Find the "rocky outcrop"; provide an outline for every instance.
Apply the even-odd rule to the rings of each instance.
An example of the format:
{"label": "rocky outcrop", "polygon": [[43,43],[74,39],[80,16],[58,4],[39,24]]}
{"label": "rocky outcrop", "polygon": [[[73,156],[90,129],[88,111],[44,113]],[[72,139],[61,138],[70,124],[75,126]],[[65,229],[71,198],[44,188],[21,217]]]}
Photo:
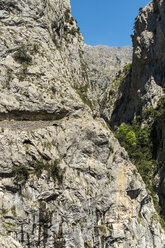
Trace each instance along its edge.
{"label": "rocky outcrop", "polygon": [[89,69],[88,73],[90,80],[92,92],[93,93],[98,97],[104,93],[108,86],[112,84],[112,82],[120,70],[123,70],[124,66],[125,66],[130,63],[132,63],[132,47],[113,47],[103,46],[99,45],[94,47],[88,45],[84,45],[84,58],[87,64]]}
{"label": "rocky outcrop", "polygon": [[95,248],[116,247],[125,248],[129,247],[164,248],[165,236],[151,198],[147,192],[144,184],[134,165],[130,161],[126,152],[119,144],[102,118],[93,118],[89,100],[85,94],[89,91],[89,85],[86,64],[83,59],[82,44],[82,37],[71,14],[69,1],[56,0],[42,1],[6,1],[0,2],[0,22],[1,28],[0,45],[1,93],[0,102],[0,226],[0,241],[4,248],[10,242],[10,247],[20,247],[19,242],[23,247],[66,248]]}
{"label": "rocky outcrop", "polygon": [[8,247],[13,248],[22,248],[22,246],[16,241],[11,237],[1,236],[0,237],[0,248],[10,248]]}
{"label": "rocky outcrop", "polygon": [[130,90],[124,90],[121,99],[116,104],[116,108],[113,115],[111,123],[113,127],[116,123],[118,125],[123,122],[131,121],[135,116],[140,115],[143,111],[151,106],[156,107],[160,98],[163,96],[163,89],[165,84],[164,65],[165,64],[164,49],[165,40],[164,27],[165,20],[164,11],[165,8],[164,1],[158,0],[154,0],[147,5],[143,10],[141,10],[135,22],[133,40],[133,51],[132,74],[132,79],[127,81],[125,88]]}
{"label": "rocky outcrop", "polygon": [[94,121],[90,115],[79,113],[80,115],[76,118],[73,116],[68,119],[64,119],[52,126],[34,129],[30,131],[5,128],[1,129],[1,183],[0,187],[1,191],[0,197],[1,220],[5,228],[11,236],[21,242],[24,247],[83,247],[135,247],[133,246],[142,247],[163,247],[164,241],[164,236],[163,231],[160,226],[158,217],[154,209],[151,197],[147,194],[144,184],[135,167],[131,164],[125,151],[120,146],[109,130],[102,126],[106,124],[100,119]]}
{"label": "rocky outcrop", "polygon": [[[148,116],[143,119],[142,127],[147,123],[151,126],[152,131],[153,149],[153,157],[157,163],[157,167],[154,173],[153,183],[154,181],[154,189],[157,194],[161,208],[161,213],[163,217],[165,216],[164,185],[165,178],[164,159],[165,155],[164,148],[164,109],[165,105],[161,103],[160,99],[163,99],[164,95],[165,77],[164,67],[165,61],[164,51],[165,37],[164,25],[165,23],[165,5],[164,1],[158,0],[154,0],[147,5],[144,9],[140,11],[139,15],[136,19],[134,28],[133,45],[133,57],[132,70],[125,82],[118,98],[115,104],[115,107],[110,122],[112,127],[115,128],[124,122],[131,122],[132,120],[139,119],[136,117],[141,116],[148,111]],[[153,117],[152,110],[157,114]],[[160,105],[160,107],[156,107]],[[157,116],[155,120],[155,116]]]}
{"label": "rocky outcrop", "polygon": [[[1,28],[0,47],[0,55],[1,59],[0,66],[0,113],[1,119],[10,119],[10,117],[14,119],[14,115],[19,116],[19,111],[21,116],[30,112],[34,113],[35,116],[44,115],[54,116],[53,119],[59,118],[61,112],[68,113],[82,107],[81,101],[73,88],[86,83],[85,72],[84,74],[85,67],[82,60],[82,51],[83,39],[76,25],[76,22],[71,15],[71,9],[68,1],[28,1],[16,1],[12,2],[8,0],[6,1],[1,1],[0,8],[0,24]],[[75,104],[70,104],[71,98]]]}
{"label": "rocky outcrop", "polygon": [[87,64],[88,70],[89,81],[90,89],[88,93],[88,96],[91,100],[93,104],[92,109],[95,116],[102,116],[106,120],[110,121],[116,99],[118,99],[120,94],[118,90],[122,80],[125,76],[125,71],[123,74],[123,68],[129,66],[132,61],[132,47],[113,47],[103,46],[99,45],[94,47],[88,45],[84,45],[84,58]]}
{"label": "rocky outcrop", "polygon": [[159,162],[159,166],[158,173],[157,172],[155,183],[159,198],[160,204],[161,208],[162,206],[161,213],[164,218],[165,216],[165,169],[164,162],[165,152],[164,139],[165,135],[164,124],[164,120],[159,119],[155,124],[155,138],[156,136],[155,145],[155,150],[157,161]]}

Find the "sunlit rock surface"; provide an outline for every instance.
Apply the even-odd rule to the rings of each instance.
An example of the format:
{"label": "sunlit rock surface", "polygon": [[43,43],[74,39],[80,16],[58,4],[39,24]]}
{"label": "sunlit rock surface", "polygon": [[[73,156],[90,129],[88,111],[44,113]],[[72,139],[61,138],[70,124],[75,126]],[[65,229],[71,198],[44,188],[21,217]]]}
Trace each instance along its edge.
{"label": "sunlit rock surface", "polygon": [[135,167],[130,161],[126,152],[120,145],[102,118],[93,118],[93,113],[87,98],[84,94],[90,92],[88,70],[83,58],[83,39],[71,14],[69,1],[56,0],[42,1],[5,1],[0,2],[0,24],[1,28],[0,45],[0,121],[0,246],[7,247],[54,248],[92,248],[114,247],[126,248],[130,247],[147,248],[163,248],[165,240],[164,232],[159,223],[159,218],[154,208],[152,200],[146,191],[145,186]]}

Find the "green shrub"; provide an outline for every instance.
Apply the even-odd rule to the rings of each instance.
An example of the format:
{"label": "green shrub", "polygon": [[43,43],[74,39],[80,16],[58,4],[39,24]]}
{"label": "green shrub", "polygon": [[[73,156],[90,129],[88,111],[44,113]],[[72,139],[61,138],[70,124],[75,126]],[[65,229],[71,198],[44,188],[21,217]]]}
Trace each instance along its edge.
{"label": "green shrub", "polygon": [[126,64],[128,65],[124,66],[123,70],[126,74],[127,73],[131,70],[132,66],[131,64]]}
{"label": "green shrub", "polygon": [[30,53],[33,55],[38,53],[39,51],[39,44],[35,43],[32,45],[32,47]]}
{"label": "green shrub", "polygon": [[64,27],[64,31],[66,34],[69,30],[68,26],[66,24]]}
{"label": "green shrub", "polygon": [[158,107],[156,109],[154,114],[155,120],[161,118],[164,120],[165,120],[165,96],[164,96],[160,99]]}
{"label": "green shrub", "polygon": [[74,36],[77,34],[80,34],[80,28],[78,27],[73,27],[67,32],[70,34]]}
{"label": "green shrub", "polygon": [[51,86],[51,89],[54,94],[55,94],[57,90],[56,90],[55,86]]}
{"label": "green shrub", "polygon": [[134,147],[135,145],[136,147],[136,137],[134,131],[129,131],[126,135],[126,141],[129,145]]}
{"label": "green shrub", "polygon": [[61,167],[60,169],[60,160],[56,159],[54,162],[50,163],[45,163],[42,161],[36,161],[35,165],[34,166],[34,172],[37,176],[38,178],[41,175],[43,170],[46,170],[48,173],[48,177],[54,178],[53,179],[54,181],[58,181],[61,185],[62,184],[64,177],[65,171],[66,173],[66,168],[62,169]]}
{"label": "green shrub", "polygon": [[51,25],[51,28],[54,29],[58,28],[58,22],[54,21],[53,21]]}
{"label": "green shrub", "polygon": [[22,67],[19,72],[16,73],[17,77],[18,77],[19,81],[22,81],[26,79],[27,73],[28,64],[24,63],[23,62]]}
{"label": "green shrub", "polygon": [[134,131],[133,131],[131,126],[126,124],[122,124],[124,125],[121,125],[118,129],[116,133],[116,138],[118,139],[122,146],[124,146],[127,150],[131,150],[132,152],[132,147],[136,146],[136,136]]}
{"label": "green shrub", "polygon": [[10,88],[10,83],[14,78],[13,74],[11,73],[13,73],[11,69],[7,69],[7,76],[4,87],[8,88],[9,90]]}
{"label": "green shrub", "polygon": [[24,184],[28,178],[29,176],[29,171],[26,165],[22,165],[18,166],[14,165],[16,166],[13,166],[12,170],[15,177],[15,179],[16,181],[21,183]]}
{"label": "green shrub", "polygon": [[[158,120],[165,118],[165,96],[160,101],[159,105],[156,110],[151,107],[147,109],[148,110],[143,111],[142,115],[137,117],[132,123],[128,124],[124,124],[120,126],[117,130],[115,135],[118,139],[121,145],[126,149],[131,160],[136,166],[138,171],[142,177],[144,182],[145,182],[147,191],[149,192],[153,199],[154,205],[156,210],[160,217],[160,222],[165,229],[165,222],[161,216],[161,208],[158,202],[156,195],[154,191],[154,186],[153,184],[155,173],[158,167],[157,161],[155,159],[155,147],[154,149],[155,136],[152,135],[154,128]],[[146,124],[142,129],[141,124],[145,121],[149,120],[150,125]]]}
{"label": "green shrub", "polygon": [[80,27],[77,27],[77,33],[80,34]]}
{"label": "green shrub", "polygon": [[70,34],[75,36],[77,32],[77,28],[73,27],[69,30],[69,32]]}
{"label": "green shrub", "polygon": [[26,64],[30,64],[32,60],[32,58],[28,53],[27,49],[23,44],[18,50],[18,51],[14,53],[13,57],[15,61],[21,64],[25,63]]}
{"label": "green shrub", "polygon": [[34,168],[34,172],[38,178],[41,174],[42,174],[42,172],[45,168],[45,163],[44,165],[43,161],[38,161],[38,159],[35,163]]}
{"label": "green shrub", "polygon": [[79,95],[84,104],[88,105],[92,110],[92,103],[88,97],[87,95],[88,87],[89,87],[87,83],[85,86],[82,86],[76,89],[77,94]]}
{"label": "green shrub", "polygon": [[70,9],[66,9],[64,13],[65,22],[70,23],[68,24],[73,25],[74,23],[74,19],[71,15],[71,13]]}
{"label": "green shrub", "polygon": [[124,124],[119,127],[116,133],[116,136],[121,144],[126,149],[131,160],[137,167],[137,168],[148,188],[150,188],[151,184],[150,180],[153,173],[154,166],[154,162],[152,154],[153,144],[152,146],[151,131],[147,124],[142,130],[140,127],[137,123],[133,123],[135,124],[133,125]]}
{"label": "green shrub", "polygon": [[152,117],[154,117],[155,113],[155,108],[154,110],[153,106],[148,107],[150,108],[144,110],[142,113],[142,119],[147,120]]}
{"label": "green shrub", "polygon": [[90,241],[86,240],[84,242],[84,247],[87,248],[92,248],[92,245]]}
{"label": "green shrub", "polygon": [[110,96],[116,95],[115,94],[115,90],[111,89],[110,88],[109,95]]}
{"label": "green shrub", "polygon": [[70,21],[71,13],[70,9],[66,9],[64,13],[65,21],[68,22]]}
{"label": "green shrub", "polygon": [[73,25],[74,23],[74,18],[72,16],[69,21],[70,25]]}
{"label": "green shrub", "polygon": [[121,144],[123,146],[124,146],[133,162],[138,163],[143,160],[148,161],[152,160],[152,149],[153,149],[151,133],[151,129],[147,124],[142,130],[139,123],[133,123],[132,125],[130,124],[124,124],[120,126],[116,132],[116,136]]}
{"label": "green shrub", "polygon": [[63,169],[59,167],[60,162],[57,158],[53,163],[49,164],[47,164],[48,168],[47,166],[48,170],[48,175],[53,178],[54,181],[58,181],[61,185],[62,184],[65,172],[66,172],[66,168]]}
{"label": "green shrub", "polygon": [[60,160],[56,159],[56,160],[50,163],[45,163],[42,161],[36,161],[33,169],[29,170],[27,166],[23,165],[17,166],[13,166],[13,174],[15,178],[16,181],[22,184],[24,184],[29,177],[30,173],[34,173],[37,177],[40,177],[44,169],[45,170],[46,170],[48,174],[48,178],[49,177],[53,178],[54,181],[58,181],[58,183],[62,184],[64,177],[65,171],[66,173],[66,168],[62,169],[60,166]]}
{"label": "green shrub", "polygon": [[17,217],[16,208],[14,204],[11,209],[11,211],[14,217]]}
{"label": "green shrub", "polygon": [[3,216],[7,214],[9,210],[4,208],[3,206],[0,210],[2,216]]}

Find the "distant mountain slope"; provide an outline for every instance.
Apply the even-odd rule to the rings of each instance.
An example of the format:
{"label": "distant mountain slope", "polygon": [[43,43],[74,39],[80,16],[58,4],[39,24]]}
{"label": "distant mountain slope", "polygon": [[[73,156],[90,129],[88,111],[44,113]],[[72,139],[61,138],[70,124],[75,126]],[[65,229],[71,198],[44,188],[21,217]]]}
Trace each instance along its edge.
{"label": "distant mountain slope", "polygon": [[96,91],[98,88],[102,90],[101,91],[96,93],[100,95],[104,89],[108,87],[111,83],[117,72],[122,69],[125,65],[131,63],[132,61],[132,54],[133,48],[128,46],[122,47],[111,47],[100,45],[92,47],[93,46],[85,45],[84,48],[84,58],[88,65],[89,71],[90,80],[93,87]]}
{"label": "distant mountain slope", "polygon": [[[132,61],[132,54],[133,48],[128,46],[122,47],[111,47],[100,45],[93,47],[88,45],[84,45],[84,58],[87,64],[88,69],[89,83],[90,88],[88,92],[88,98],[90,98],[93,104],[93,110],[94,116],[102,116],[106,120],[110,121],[116,99],[120,98],[120,93],[119,88],[122,82],[121,78],[125,77],[127,73],[126,73]],[[123,72],[126,68],[126,70],[123,74]]]}

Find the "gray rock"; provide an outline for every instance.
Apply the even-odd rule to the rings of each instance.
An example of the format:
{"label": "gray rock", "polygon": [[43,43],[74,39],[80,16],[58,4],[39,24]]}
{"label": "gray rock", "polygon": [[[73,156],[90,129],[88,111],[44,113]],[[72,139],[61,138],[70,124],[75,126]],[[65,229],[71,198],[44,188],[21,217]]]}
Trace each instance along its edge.
{"label": "gray rock", "polygon": [[165,7],[164,2],[160,0],[156,0],[150,2],[139,14],[136,19],[134,28],[133,43],[133,47],[132,78],[126,81],[124,87],[124,91],[122,88],[122,93],[117,100],[116,107],[111,122],[113,126],[121,124],[122,122],[126,122],[134,119],[136,115],[140,115],[143,111],[151,106],[154,108],[156,108],[160,99],[164,95],[163,90],[165,85],[164,64],[165,64],[164,49],[164,28],[163,28],[165,21],[164,11]]}
{"label": "gray rock", "polygon": [[60,0],[46,1],[31,0],[13,1],[6,0],[1,2],[1,8],[9,13],[0,20],[1,31],[0,42],[0,66],[2,82],[0,86],[0,204],[0,240],[4,247],[22,247],[28,247],[67,248],[112,247],[164,248],[165,236],[151,198],[146,191],[145,186],[135,167],[130,161],[126,152],[120,145],[102,118],[93,118],[93,114],[88,100],[81,90],[86,90],[85,94],[90,94],[90,90],[86,65],[83,58],[83,39],[70,12],[70,5],[69,0],[64,1]]}
{"label": "gray rock", "polygon": [[[106,116],[106,119],[110,120],[114,108],[113,104],[116,100],[118,93],[118,88],[115,83],[116,79],[121,73],[121,72],[126,65],[131,64],[132,60],[132,47],[127,46],[123,47],[113,47],[103,46],[99,45],[94,47],[88,45],[84,45],[84,58],[88,66],[88,70],[90,89],[89,97],[93,102],[93,109],[94,115],[99,116]],[[113,93],[109,96],[109,92]]]}
{"label": "gray rock", "polygon": [[84,49],[84,58],[88,65],[89,71],[89,75],[93,91],[97,91],[97,97],[102,94],[105,89],[110,85],[118,72],[123,69],[124,66],[132,62],[132,47],[124,46],[126,47],[111,47],[98,45],[94,47],[85,44]]}

